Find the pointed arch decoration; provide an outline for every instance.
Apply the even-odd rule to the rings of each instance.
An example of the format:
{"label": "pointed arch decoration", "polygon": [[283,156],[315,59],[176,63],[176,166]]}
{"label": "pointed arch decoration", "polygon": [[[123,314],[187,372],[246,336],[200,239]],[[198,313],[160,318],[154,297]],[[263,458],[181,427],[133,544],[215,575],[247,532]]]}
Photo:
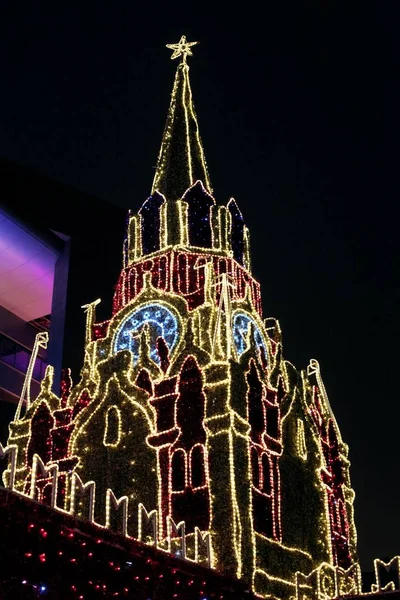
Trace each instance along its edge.
{"label": "pointed arch decoration", "polygon": [[48,406],[47,402],[42,401],[35,411],[32,417],[30,431],[31,433],[27,450],[27,461],[29,465],[32,464],[33,457],[36,453],[45,464],[51,460],[52,456],[52,449],[51,432],[54,426],[55,421],[51,413],[50,407]]}
{"label": "pointed arch decoration", "polygon": [[190,453],[190,483],[193,489],[203,487],[207,483],[205,467],[205,449],[203,445],[199,444],[193,447]]}
{"label": "pointed arch decoration", "polygon": [[141,228],[141,236],[142,254],[145,255],[159,250],[161,245],[161,207],[165,202],[164,196],[155,191],[143,204],[139,211]]}
{"label": "pointed arch decoration", "polygon": [[192,187],[187,190],[182,199],[188,204],[187,216],[188,220],[188,241],[190,246],[209,248],[213,247],[213,242],[211,218],[211,208],[215,203],[213,198],[205,189],[199,180]]}

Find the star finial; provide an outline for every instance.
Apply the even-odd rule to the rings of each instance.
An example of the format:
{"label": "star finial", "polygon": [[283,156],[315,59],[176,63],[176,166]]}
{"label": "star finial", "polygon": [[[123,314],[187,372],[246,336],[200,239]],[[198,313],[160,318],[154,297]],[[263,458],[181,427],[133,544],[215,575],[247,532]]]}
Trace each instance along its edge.
{"label": "star finial", "polygon": [[187,42],[185,34],[183,35],[177,44],[167,44],[166,47],[175,51],[173,53],[170,59],[175,59],[182,55],[182,63],[186,63],[187,56],[192,56],[191,47],[199,43],[197,42]]}

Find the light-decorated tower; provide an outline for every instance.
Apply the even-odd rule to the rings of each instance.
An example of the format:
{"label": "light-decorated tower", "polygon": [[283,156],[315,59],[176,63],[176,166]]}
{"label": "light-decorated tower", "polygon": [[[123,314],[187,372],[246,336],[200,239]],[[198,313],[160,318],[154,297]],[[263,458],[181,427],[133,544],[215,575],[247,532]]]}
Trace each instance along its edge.
{"label": "light-decorated tower", "polygon": [[[155,541],[161,550],[174,552],[181,541],[180,555],[192,560],[208,560],[215,570],[244,579],[257,594],[275,597],[341,595],[359,589],[355,531],[347,446],[343,442],[315,360],[301,373],[283,358],[280,325],[274,318],[263,320],[259,285],[251,273],[248,230],[234,198],[225,206],[215,204],[192,98],[187,60],[193,45],[183,36],[178,44],[169,45],[179,62],[151,194],[136,214],[129,214],[123,252],[123,267],[114,296],[112,318],[96,323],[95,302],[84,306],[87,319],[85,358],[80,380],[74,387],[66,371],[60,399],[51,391],[52,371],[49,367],[38,398],[11,423],[8,444],[12,457],[3,483],[23,493],[139,539]],[[85,483],[87,496],[80,494]]]}

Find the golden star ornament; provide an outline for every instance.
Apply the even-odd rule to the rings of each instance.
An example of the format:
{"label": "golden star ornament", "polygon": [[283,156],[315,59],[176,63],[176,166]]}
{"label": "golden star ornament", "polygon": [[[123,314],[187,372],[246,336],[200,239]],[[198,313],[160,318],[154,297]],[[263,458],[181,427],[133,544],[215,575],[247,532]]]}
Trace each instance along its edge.
{"label": "golden star ornament", "polygon": [[182,61],[186,63],[187,56],[192,56],[191,47],[199,43],[197,42],[187,42],[185,34],[180,39],[178,43],[174,44],[167,44],[166,47],[174,51],[171,57],[172,60],[182,55]]}

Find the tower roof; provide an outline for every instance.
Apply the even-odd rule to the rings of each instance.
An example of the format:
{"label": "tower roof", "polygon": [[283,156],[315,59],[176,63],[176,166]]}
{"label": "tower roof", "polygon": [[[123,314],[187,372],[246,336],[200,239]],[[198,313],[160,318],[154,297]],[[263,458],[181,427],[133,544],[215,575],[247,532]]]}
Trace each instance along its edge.
{"label": "tower roof", "polygon": [[185,191],[198,180],[202,181],[208,192],[212,191],[192,97],[189,75],[189,67],[185,58],[192,54],[190,47],[198,42],[187,43],[183,35],[178,44],[169,44],[168,47],[174,50],[172,59],[181,57],[181,61],[177,68],[170,104],[151,193],[158,191],[171,201],[181,198]]}

